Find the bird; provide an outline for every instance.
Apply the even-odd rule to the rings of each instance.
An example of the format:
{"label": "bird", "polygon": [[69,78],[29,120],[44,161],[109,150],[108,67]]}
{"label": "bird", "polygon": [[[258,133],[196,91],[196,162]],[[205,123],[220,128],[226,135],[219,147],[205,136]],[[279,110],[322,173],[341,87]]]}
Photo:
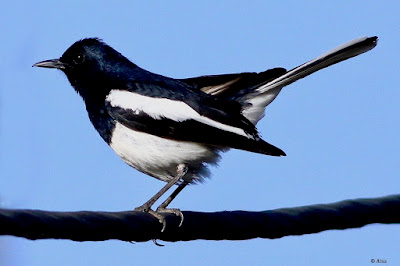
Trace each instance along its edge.
{"label": "bird", "polygon": [[[180,216],[182,225],[184,216],[179,209],[167,208],[173,199],[189,184],[200,182],[210,176],[209,166],[217,164],[222,154],[232,148],[272,156],[286,156],[284,151],[262,139],[256,127],[257,122],[264,116],[265,109],[277,96],[282,88],[319,70],[371,50],[377,45],[378,36],[357,38],[291,70],[279,67],[260,72],[249,72],[230,74],[200,76],[191,78],[177,79],[150,72],[140,67],[98,38],[84,38],[71,45],[60,58],[42,61],[32,65],[36,67],[59,69],[64,73],[72,86],[84,101],[89,118],[94,127],[102,138],[124,162],[141,172],[165,182],[165,186],[145,203],[133,210],[149,213],[159,220],[164,231],[166,224],[163,213],[170,213]],[[178,186],[154,211],[152,205],[174,185]]]}

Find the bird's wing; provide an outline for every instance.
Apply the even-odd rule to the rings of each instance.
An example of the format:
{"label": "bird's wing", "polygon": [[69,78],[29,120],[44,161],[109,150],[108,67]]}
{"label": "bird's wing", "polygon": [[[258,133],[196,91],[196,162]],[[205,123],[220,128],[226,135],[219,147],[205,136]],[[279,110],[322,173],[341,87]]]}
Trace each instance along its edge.
{"label": "bird's wing", "polygon": [[[259,137],[255,128],[251,123],[247,121],[248,124],[239,122],[226,122],[231,120],[228,114],[224,114],[224,110],[219,109],[211,104],[197,102],[198,107],[193,104],[170,97],[160,97],[158,92],[157,97],[149,96],[150,86],[153,92],[160,88],[155,85],[146,85],[140,84],[140,86],[148,86],[146,95],[131,91],[123,90],[111,90],[106,99],[106,108],[111,117],[125,126],[133,130],[144,132],[161,137],[175,140],[188,141],[223,147],[228,147],[245,150],[253,152],[277,156],[286,155],[280,149],[264,141]],[[248,129],[252,126],[252,130]],[[178,95],[178,92],[173,95]]]}
{"label": "bird's wing", "polygon": [[192,85],[207,93],[217,95],[222,97],[226,96],[240,103],[243,107],[242,114],[255,125],[263,116],[265,107],[269,105],[277,96],[280,92],[282,88],[317,71],[332,65],[356,56],[372,49],[377,45],[378,38],[376,37],[363,37],[353,40],[338,47],[322,55],[291,70],[287,71],[281,68],[272,69],[258,74],[254,73],[246,73],[229,75],[213,76],[207,76],[181,80],[181,81]]}
{"label": "bird's wing", "polygon": [[222,98],[231,98],[239,93],[243,93],[249,89],[258,86],[265,84],[283,75],[287,72],[284,68],[273,68],[259,73],[251,72],[247,72],[234,74],[212,75],[203,76],[191,78],[184,79],[180,79],[180,81],[185,83],[202,91],[208,94],[213,95],[217,95]]}

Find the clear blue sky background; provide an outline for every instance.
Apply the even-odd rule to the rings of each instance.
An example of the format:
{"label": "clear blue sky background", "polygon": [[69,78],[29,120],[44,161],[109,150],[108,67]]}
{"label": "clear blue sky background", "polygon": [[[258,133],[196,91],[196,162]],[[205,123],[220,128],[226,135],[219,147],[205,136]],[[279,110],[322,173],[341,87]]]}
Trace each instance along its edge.
{"label": "clear blue sky background", "polygon": [[[118,211],[131,209],[143,203],[165,184],[140,173],[124,164],[101,139],[90,124],[83,104],[61,72],[30,67],[34,62],[58,57],[76,40],[86,37],[100,37],[140,66],[157,73],[180,78],[201,75],[263,70],[279,66],[291,68],[345,42],[364,35],[379,35],[380,41],[377,48],[368,53],[317,73],[286,88],[268,109],[266,116],[258,126],[265,139],[286,151],[287,157],[275,158],[239,151],[231,151],[225,155],[218,168],[213,169],[213,177],[204,184],[188,187],[170,206],[192,211],[261,210],[333,202],[351,198],[375,197],[399,193],[400,108],[399,69],[400,25],[398,1],[281,1],[167,1],[116,1],[102,4],[97,1],[3,1],[0,11],[1,36],[0,49],[0,198],[2,207],[67,211],[90,210]],[[399,243],[400,225],[371,225],[360,229],[324,232],[317,234],[270,240],[260,239],[244,241],[201,241],[168,243],[162,249],[150,242],[133,244],[117,241],[79,243],[61,240],[31,241],[13,237],[0,237],[0,265],[313,265],[369,265],[372,258],[386,259],[392,265],[400,264]]]}

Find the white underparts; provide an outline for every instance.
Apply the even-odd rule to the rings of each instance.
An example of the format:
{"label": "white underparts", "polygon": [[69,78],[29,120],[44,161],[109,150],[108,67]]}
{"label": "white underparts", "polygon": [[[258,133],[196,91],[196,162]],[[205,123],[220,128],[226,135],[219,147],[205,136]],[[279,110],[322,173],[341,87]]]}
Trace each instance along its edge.
{"label": "white underparts", "polygon": [[217,151],[205,145],[192,142],[170,140],[130,129],[119,123],[117,123],[113,131],[110,146],[127,164],[142,172],[150,175],[164,181],[167,181],[176,175],[176,167],[181,164],[185,163],[194,170],[185,178],[192,179],[201,178],[201,176],[196,176],[196,169],[199,171],[206,167],[202,163],[215,163],[219,156]]}

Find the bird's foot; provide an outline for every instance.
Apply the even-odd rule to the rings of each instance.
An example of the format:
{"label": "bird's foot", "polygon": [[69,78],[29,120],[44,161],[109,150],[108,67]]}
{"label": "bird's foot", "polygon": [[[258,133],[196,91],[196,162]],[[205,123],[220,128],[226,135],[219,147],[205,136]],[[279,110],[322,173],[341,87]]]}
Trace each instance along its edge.
{"label": "bird's foot", "polygon": [[162,226],[161,232],[165,232],[164,231],[166,227],[166,222],[165,218],[161,214],[157,212],[152,210],[152,209],[145,205],[143,205],[134,209],[134,211],[143,212],[145,212],[153,216],[158,219]]}
{"label": "bird's foot", "polygon": [[161,206],[159,206],[156,211],[158,213],[167,213],[174,214],[179,217],[180,217],[180,220],[179,227],[181,227],[183,223],[184,217],[183,213],[179,210],[181,209],[171,208],[165,208]]}
{"label": "bird's foot", "polygon": [[162,213],[170,213],[180,217],[181,219],[179,227],[182,225],[184,217],[182,213],[179,209],[167,209],[167,207],[176,196],[187,184],[186,182],[180,184],[176,190],[154,211],[151,208],[156,201],[170,188],[180,180],[188,171],[188,167],[184,164],[179,164],[177,167],[177,176],[172,179],[157,193],[152,198],[142,205],[134,209],[134,211],[142,212],[146,212],[150,214],[159,220],[159,221],[163,226],[161,232],[164,232],[166,225],[166,221]]}
{"label": "bird's foot", "polygon": [[179,209],[171,208],[158,207],[156,211],[154,211],[150,208],[144,205],[143,205],[134,209],[134,211],[143,212],[149,213],[151,215],[158,219],[162,226],[161,232],[164,232],[166,227],[166,221],[162,213],[174,214],[179,217],[180,217],[180,221],[179,226],[180,228],[182,224],[184,219],[184,215],[183,214]]}

